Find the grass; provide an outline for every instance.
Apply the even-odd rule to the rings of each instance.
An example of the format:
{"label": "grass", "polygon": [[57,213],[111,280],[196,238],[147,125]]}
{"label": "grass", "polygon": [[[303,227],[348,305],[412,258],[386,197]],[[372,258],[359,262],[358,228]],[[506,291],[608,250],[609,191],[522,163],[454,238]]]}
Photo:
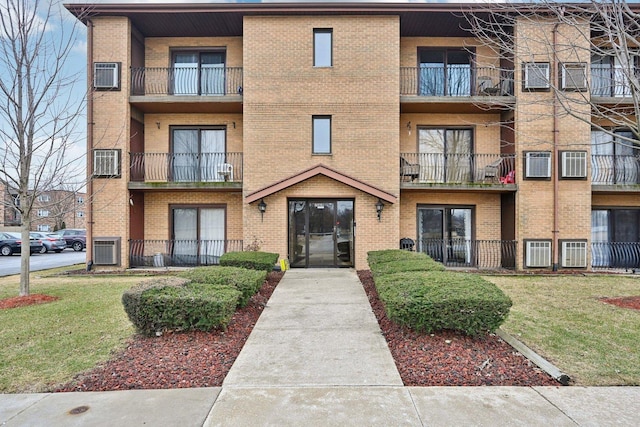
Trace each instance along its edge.
{"label": "grass", "polygon": [[[31,294],[39,293],[60,297],[58,301],[40,305],[0,310],[0,389],[0,393],[31,392],[47,391],[57,384],[68,381],[75,375],[109,359],[114,350],[121,348],[134,331],[124,311],[121,301],[122,291],[145,279],[139,276],[54,276],[49,271],[31,273]],[[19,287],[19,276],[0,277],[0,299],[17,296]]]}
{"label": "grass", "polygon": [[640,311],[616,307],[599,301],[600,297],[619,297],[640,295],[640,278],[612,275],[607,276],[498,276],[486,278],[500,287],[514,301],[510,314],[502,328],[529,346],[570,376],[577,385],[593,386],[616,385],[640,385]]}

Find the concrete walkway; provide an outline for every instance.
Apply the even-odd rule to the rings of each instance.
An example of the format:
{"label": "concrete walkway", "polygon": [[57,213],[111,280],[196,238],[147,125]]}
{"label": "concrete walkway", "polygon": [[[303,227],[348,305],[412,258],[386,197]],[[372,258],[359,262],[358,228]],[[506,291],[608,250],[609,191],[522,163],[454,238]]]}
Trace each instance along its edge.
{"label": "concrete walkway", "polygon": [[424,426],[491,426],[514,425],[543,426],[639,426],[640,387],[585,388],[581,387],[403,387],[387,346],[381,334],[364,292],[353,270],[292,270],[287,272],[274,293],[221,388],[122,391],[112,392],[0,395],[0,426],[252,426],[261,425],[284,426],[387,426],[391,425]]}

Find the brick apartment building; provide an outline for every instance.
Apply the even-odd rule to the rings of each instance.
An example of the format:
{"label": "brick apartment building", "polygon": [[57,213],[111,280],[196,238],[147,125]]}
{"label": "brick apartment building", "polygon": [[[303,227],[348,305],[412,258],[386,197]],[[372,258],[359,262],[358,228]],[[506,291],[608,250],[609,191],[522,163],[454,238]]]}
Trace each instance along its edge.
{"label": "brick apartment building", "polygon": [[[89,170],[93,172],[87,209],[88,256],[96,266],[188,265],[215,264],[222,253],[254,245],[288,259],[293,267],[367,267],[366,255],[369,250],[398,248],[402,241],[450,266],[523,269],[637,267],[640,224],[640,191],[637,159],[593,129],[589,121],[556,112],[549,80],[569,91],[587,91],[593,103],[631,102],[629,94],[615,90],[621,83],[593,73],[604,61],[589,54],[589,48],[557,51],[550,44],[551,26],[541,18],[540,25],[527,21],[515,26],[515,40],[527,40],[527,46],[513,46],[517,56],[506,58],[465,30],[460,4],[292,3],[144,4],[67,5],[87,25],[89,82],[94,90],[88,104]],[[582,28],[560,24],[552,31],[559,40],[580,40],[578,33],[589,30],[587,21]],[[576,102],[574,111],[590,117],[590,105]],[[576,71],[585,75],[583,81],[561,77]]]}
{"label": "brick apartment building", "polygon": [[[31,220],[31,231],[51,232],[66,228],[74,228],[81,229],[85,228],[85,203],[86,193],[68,190],[48,190],[37,195],[32,211]],[[2,199],[0,206],[1,229],[18,231],[22,223],[21,213],[14,206],[18,192],[10,185],[0,181],[0,192]]]}

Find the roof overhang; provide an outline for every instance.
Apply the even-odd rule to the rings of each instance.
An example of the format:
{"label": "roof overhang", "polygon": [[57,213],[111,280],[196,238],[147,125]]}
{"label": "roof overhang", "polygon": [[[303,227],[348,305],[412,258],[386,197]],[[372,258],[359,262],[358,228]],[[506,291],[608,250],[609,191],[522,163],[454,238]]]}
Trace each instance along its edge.
{"label": "roof overhang", "polygon": [[397,196],[344,174],[321,164],[320,164],[298,173],[247,195],[245,198],[245,203],[252,203],[256,201],[314,177],[321,175],[329,178],[375,197],[392,204],[397,203]]}

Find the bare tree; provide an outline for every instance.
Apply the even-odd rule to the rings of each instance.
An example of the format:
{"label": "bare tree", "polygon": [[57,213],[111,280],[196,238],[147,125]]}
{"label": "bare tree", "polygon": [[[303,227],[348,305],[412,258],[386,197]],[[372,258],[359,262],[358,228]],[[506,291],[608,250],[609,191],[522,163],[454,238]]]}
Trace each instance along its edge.
{"label": "bare tree", "polygon": [[82,110],[82,103],[73,92],[74,85],[79,82],[78,74],[68,71],[65,67],[76,40],[76,21],[66,22],[59,3],[36,0],[0,0],[0,116],[0,178],[15,190],[14,207],[22,218],[21,230],[22,246],[20,284],[20,296],[29,295],[29,232],[31,228],[31,215],[36,198],[54,182],[54,176],[72,177],[79,174],[68,155],[71,145],[77,137],[75,129]]}
{"label": "bare tree", "polygon": [[[513,68],[513,60],[535,63],[540,57],[552,58],[551,69],[537,69],[533,66],[529,71],[540,74],[537,78],[543,80],[554,96],[545,99],[558,107],[545,110],[538,109],[528,118],[535,121],[541,115],[570,116],[588,124],[609,137],[604,143],[614,141],[631,149],[638,149],[637,142],[640,138],[640,83],[638,70],[640,65],[640,9],[622,0],[594,0],[582,4],[545,1],[514,5],[494,3],[464,12],[470,31],[485,48]],[[531,99],[531,105],[539,105],[544,102],[545,98]],[[541,31],[521,31],[527,26]],[[621,128],[628,129],[626,133],[614,132]],[[505,108],[514,108],[513,104],[505,103]]]}

